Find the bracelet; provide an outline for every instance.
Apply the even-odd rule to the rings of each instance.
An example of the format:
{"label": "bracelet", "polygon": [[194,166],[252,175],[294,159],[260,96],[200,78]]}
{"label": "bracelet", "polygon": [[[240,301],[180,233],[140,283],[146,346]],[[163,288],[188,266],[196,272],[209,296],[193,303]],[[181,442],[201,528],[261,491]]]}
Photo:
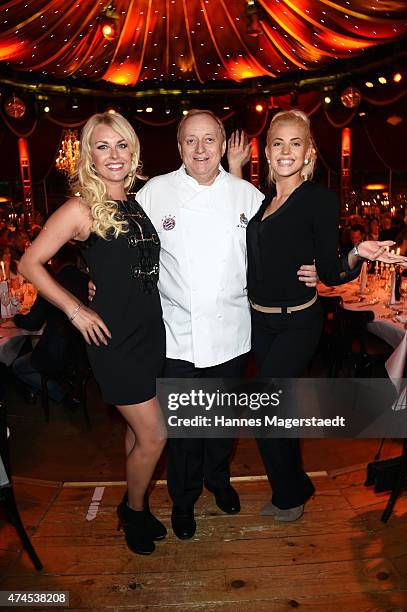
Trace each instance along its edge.
{"label": "bracelet", "polygon": [[84,305],[80,302],[79,302],[73,312],[69,318],[69,321],[72,322],[75,318],[82,307]]}
{"label": "bracelet", "polygon": [[351,253],[355,256],[359,258],[359,260],[365,259],[359,254],[358,246],[356,245],[351,249]]}

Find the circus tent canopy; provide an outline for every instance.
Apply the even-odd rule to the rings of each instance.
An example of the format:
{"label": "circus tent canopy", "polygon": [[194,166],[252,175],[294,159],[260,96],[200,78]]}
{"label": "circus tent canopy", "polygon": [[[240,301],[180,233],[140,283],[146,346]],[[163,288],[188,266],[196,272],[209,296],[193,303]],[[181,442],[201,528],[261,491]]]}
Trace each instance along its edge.
{"label": "circus tent canopy", "polygon": [[197,84],[215,82],[240,82],[258,77],[278,79],[291,72],[301,70],[307,75],[337,60],[363,55],[369,48],[403,38],[407,33],[407,7],[405,1],[357,0],[342,2],[326,0],[115,0],[109,4],[98,0],[77,0],[71,3],[64,0],[8,0],[0,9],[0,64],[4,71],[31,73],[42,79],[105,83],[127,88],[145,84],[161,87],[173,82],[184,81]]}

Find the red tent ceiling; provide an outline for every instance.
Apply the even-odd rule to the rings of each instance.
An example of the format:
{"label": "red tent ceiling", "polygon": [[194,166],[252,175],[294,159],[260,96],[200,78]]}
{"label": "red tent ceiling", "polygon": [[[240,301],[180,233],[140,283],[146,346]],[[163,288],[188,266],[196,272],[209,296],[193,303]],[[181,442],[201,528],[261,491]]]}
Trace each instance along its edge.
{"label": "red tent ceiling", "polygon": [[[324,0],[115,0],[110,4],[97,0],[12,0],[4,2],[0,12],[0,60],[10,68],[25,71],[36,71],[43,75],[59,78],[70,77],[108,81],[117,85],[134,85],[140,81],[150,81],[159,85],[180,79],[193,82],[235,80],[261,76],[279,77],[292,70],[314,70],[336,59],[356,56],[371,46],[396,40],[407,34],[407,3],[402,0],[356,0],[340,2]],[[110,40],[104,38],[102,30],[107,8],[113,19],[109,22],[116,28],[116,36]]]}

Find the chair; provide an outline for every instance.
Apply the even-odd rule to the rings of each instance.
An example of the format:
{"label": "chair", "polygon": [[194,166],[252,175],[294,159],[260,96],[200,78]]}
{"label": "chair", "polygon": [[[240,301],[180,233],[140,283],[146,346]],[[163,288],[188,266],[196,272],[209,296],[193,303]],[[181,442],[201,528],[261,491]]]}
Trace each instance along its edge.
{"label": "chair", "polygon": [[406,486],[407,472],[407,439],[404,439],[402,453],[400,459],[400,464],[398,473],[387,504],[385,509],[381,517],[381,521],[385,523],[389,520],[395,504],[401,492],[402,488]]}
{"label": "chair", "polygon": [[0,497],[4,501],[7,519],[15,528],[25,549],[34,565],[38,571],[44,568],[27,534],[21,519],[15,499],[11,477],[10,463],[7,434],[6,417],[6,413],[4,405],[0,402],[0,463],[4,470],[2,470],[3,477],[3,481],[0,487]]}
{"label": "chair", "polygon": [[323,329],[317,352],[328,358],[331,354],[332,345],[333,321],[335,315],[342,304],[342,298],[339,296],[333,296],[331,297],[319,295],[318,300],[322,307],[324,316]]}
{"label": "chair", "polygon": [[50,379],[55,380],[62,386],[68,387],[70,395],[74,398],[78,406],[82,408],[87,428],[89,431],[91,428],[91,423],[87,407],[87,385],[92,374],[91,369],[89,365],[76,366],[64,372],[62,372],[41,371],[41,401],[46,421],[49,422],[50,418],[48,388],[47,383]]}
{"label": "chair", "polygon": [[344,371],[346,362],[351,366],[344,372],[356,377],[364,377],[370,375],[374,367],[384,367],[384,363],[391,354],[393,349],[385,342],[367,330],[367,324],[374,319],[374,312],[362,310],[360,311],[348,310],[340,306],[333,315],[332,330],[332,362],[330,376],[337,376],[340,370]]}

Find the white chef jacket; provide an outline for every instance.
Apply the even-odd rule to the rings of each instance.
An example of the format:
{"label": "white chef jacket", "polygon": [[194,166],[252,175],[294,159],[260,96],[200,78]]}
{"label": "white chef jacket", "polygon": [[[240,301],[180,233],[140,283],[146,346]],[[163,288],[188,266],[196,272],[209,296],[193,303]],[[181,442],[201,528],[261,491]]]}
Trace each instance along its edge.
{"label": "white chef jacket", "polygon": [[151,179],[137,194],[137,200],[147,213],[156,229],[161,241],[159,287],[166,331],[167,357],[192,362],[197,367],[208,367],[223,363],[249,351],[251,347],[250,311],[247,297],[246,264],[246,224],[257,211],[264,195],[251,184],[228,173],[220,165],[219,174],[211,186],[201,185],[187,173],[182,165],[178,170]]}

